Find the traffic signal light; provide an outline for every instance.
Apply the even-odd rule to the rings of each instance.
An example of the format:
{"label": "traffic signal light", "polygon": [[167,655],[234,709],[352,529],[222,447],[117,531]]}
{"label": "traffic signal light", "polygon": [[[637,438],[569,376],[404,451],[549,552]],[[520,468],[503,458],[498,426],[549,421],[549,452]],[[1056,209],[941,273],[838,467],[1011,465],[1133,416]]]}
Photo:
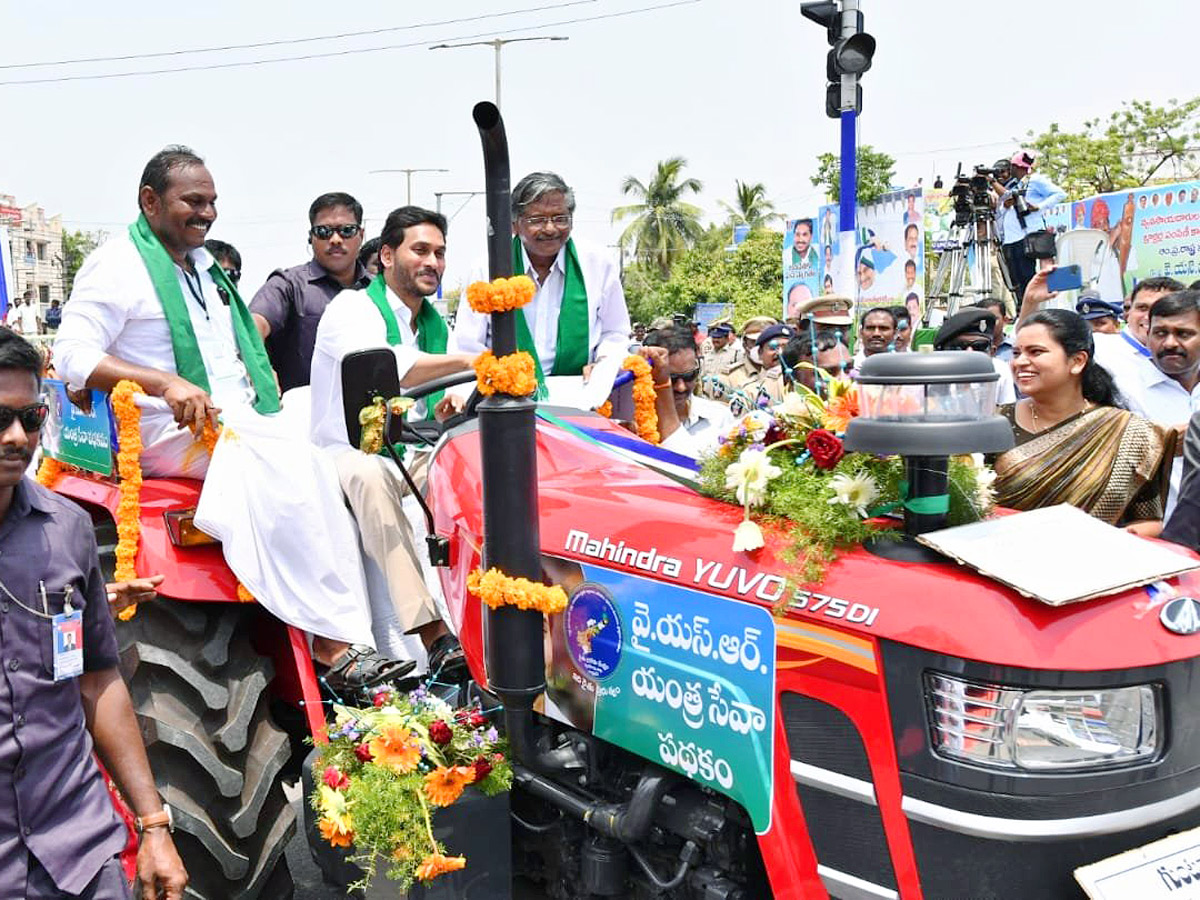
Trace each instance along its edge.
{"label": "traffic signal light", "polygon": [[826,28],[828,42],[832,48],[827,57],[826,113],[832,118],[839,118],[843,110],[861,111],[862,101],[861,87],[858,83],[858,76],[870,69],[876,46],[876,40],[863,30],[863,15],[853,0],[843,0],[842,6],[832,1],[801,3],[801,13],[807,18]]}

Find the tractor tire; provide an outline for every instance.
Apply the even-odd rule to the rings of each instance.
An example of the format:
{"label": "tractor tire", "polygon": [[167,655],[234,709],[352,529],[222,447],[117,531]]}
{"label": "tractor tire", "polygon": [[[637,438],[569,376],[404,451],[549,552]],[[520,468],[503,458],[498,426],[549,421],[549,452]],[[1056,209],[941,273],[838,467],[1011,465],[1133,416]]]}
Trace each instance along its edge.
{"label": "tractor tire", "polygon": [[175,815],[174,841],[191,878],[185,896],[202,900],[286,900],[293,896],[293,884],[284,851],[296,828],[295,813],[284,795],[280,775],[291,755],[290,738],[270,719],[268,686],[273,676],[272,663],[255,652],[248,639],[254,610],[237,604],[193,604],[160,599],[141,605],[132,620],[117,623],[122,673],[129,689],[158,790]]}

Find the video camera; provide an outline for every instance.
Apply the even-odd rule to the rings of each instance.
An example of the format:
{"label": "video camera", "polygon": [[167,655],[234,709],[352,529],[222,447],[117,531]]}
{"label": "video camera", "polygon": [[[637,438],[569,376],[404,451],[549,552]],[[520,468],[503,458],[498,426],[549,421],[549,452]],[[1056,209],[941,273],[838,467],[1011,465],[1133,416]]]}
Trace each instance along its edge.
{"label": "video camera", "polygon": [[1006,174],[997,168],[975,166],[972,175],[963,175],[961,162],[956,172],[955,180],[949,192],[952,199],[955,212],[955,224],[960,226],[989,217],[994,213],[994,196],[991,190],[991,180]]}

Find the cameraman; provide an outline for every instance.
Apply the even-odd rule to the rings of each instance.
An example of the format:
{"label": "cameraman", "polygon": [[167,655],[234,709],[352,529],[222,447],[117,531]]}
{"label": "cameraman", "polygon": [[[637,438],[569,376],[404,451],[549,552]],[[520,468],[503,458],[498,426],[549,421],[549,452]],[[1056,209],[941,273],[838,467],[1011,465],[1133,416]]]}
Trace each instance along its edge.
{"label": "cameraman", "polygon": [[1041,211],[1066,199],[1066,193],[1044,176],[1032,174],[1036,159],[1032,150],[1021,149],[1010,160],[1009,179],[1001,187],[998,182],[993,185],[1000,197],[999,205],[1003,208],[1002,235],[1003,251],[1013,283],[1013,290],[1019,306],[1026,287],[1036,271],[1036,260],[1028,255],[1026,247],[1026,236],[1046,230],[1046,222]]}

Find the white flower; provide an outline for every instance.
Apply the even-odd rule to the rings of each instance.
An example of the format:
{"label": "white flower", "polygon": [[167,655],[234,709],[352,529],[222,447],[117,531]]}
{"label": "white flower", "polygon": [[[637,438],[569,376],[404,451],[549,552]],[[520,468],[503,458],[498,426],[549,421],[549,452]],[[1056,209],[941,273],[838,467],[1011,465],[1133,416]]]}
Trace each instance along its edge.
{"label": "white flower", "polygon": [[764,545],[764,539],[760,527],[753,521],[749,519],[744,519],[735,530],[732,548],[735,551],[748,551],[758,549]]}
{"label": "white flower", "polygon": [[770,462],[769,455],[763,450],[746,449],[741,452],[737,462],[731,464],[725,469],[726,488],[736,489],[736,495],[739,502],[746,506],[757,505],[764,499],[768,482],[782,473],[781,469]]}
{"label": "white flower", "polygon": [[829,484],[835,496],[826,501],[830,504],[844,504],[854,509],[860,517],[867,517],[867,509],[880,495],[879,489],[873,478],[866,472],[858,472],[853,477],[840,473],[831,478]]}
{"label": "white flower", "polygon": [[975,472],[975,503],[978,509],[982,513],[989,509],[994,504],[994,482],[996,478],[996,472],[989,467],[981,465]]}

